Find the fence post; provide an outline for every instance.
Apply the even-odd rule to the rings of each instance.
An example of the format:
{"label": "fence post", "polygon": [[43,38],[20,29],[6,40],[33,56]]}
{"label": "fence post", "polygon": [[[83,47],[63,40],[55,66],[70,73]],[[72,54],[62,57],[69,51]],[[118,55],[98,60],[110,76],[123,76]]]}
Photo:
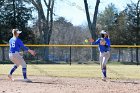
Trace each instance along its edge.
{"label": "fence post", "polygon": [[5,61],[5,47],[1,47],[2,49],[2,61]]}
{"label": "fence post", "polygon": [[136,57],[137,67],[139,64],[139,59],[138,48],[136,48]]}
{"label": "fence post", "polygon": [[70,47],[70,66],[71,64],[71,45]]}

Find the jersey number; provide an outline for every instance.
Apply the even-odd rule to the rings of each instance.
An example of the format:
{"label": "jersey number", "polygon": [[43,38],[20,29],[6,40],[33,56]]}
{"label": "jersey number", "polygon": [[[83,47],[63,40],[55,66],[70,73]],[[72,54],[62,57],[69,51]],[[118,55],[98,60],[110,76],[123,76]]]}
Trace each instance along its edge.
{"label": "jersey number", "polygon": [[15,42],[12,42],[11,47],[15,47]]}

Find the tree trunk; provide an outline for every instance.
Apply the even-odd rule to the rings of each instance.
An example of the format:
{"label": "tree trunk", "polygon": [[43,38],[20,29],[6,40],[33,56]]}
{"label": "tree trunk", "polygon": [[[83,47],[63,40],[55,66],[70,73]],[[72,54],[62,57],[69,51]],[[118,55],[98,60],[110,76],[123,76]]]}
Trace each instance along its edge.
{"label": "tree trunk", "polygon": [[131,61],[133,64],[133,48],[130,49],[131,57]]}
{"label": "tree trunk", "polygon": [[[44,47],[44,59],[45,61],[49,61],[49,47]],[[44,42],[45,44],[49,44],[48,35],[48,27],[46,25],[45,29],[46,31],[44,33]]]}
{"label": "tree trunk", "polygon": [[5,61],[5,50],[4,52],[5,48],[4,47],[0,47],[2,48],[2,61]]}
{"label": "tree trunk", "polygon": [[120,62],[121,50],[119,47],[118,52],[118,62]]}
{"label": "tree trunk", "polygon": [[[85,10],[86,10],[86,14],[88,25],[91,35],[92,38],[95,39],[96,39],[96,32],[95,34],[96,30],[96,25],[97,19],[98,9],[100,1],[101,0],[97,0],[96,3],[94,14],[93,19],[93,24],[91,21],[89,12],[87,0],[84,0]],[[96,61],[97,59],[97,55],[96,48],[92,48],[91,51],[92,55],[91,53],[91,60],[94,61],[92,60]]]}
{"label": "tree trunk", "polygon": [[[45,44],[49,44],[50,43],[50,39],[52,34],[53,20],[53,14],[54,4],[54,0],[49,0],[48,5],[47,2],[44,0],[45,3],[47,7],[47,19],[44,25],[44,31],[45,29],[44,34],[44,42]],[[49,56],[48,58],[49,54],[49,47],[46,47],[45,50],[45,60],[49,60]]]}
{"label": "tree trunk", "polygon": [[138,66],[139,64],[139,59],[138,48],[136,48],[136,60]]}
{"label": "tree trunk", "polygon": [[50,39],[52,34],[53,22],[53,16],[54,4],[54,0],[52,0],[52,4],[50,10],[50,27],[48,39],[50,44]]}
{"label": "tree trunk", "polygon": [[[139,24],[140,26],[139,17],[140,19],[139,13],[140,15],[139,10],[139,4],[140,0],[138,0],[136,9],[137,13],[137,24],[136,37],[136,42],[135,40],[136,45],[138,45],[138,41],[139,39],[138,40],[139,36]],[[139,61],[138,48],[136,48],[136,59],[137,65],[139,65]]]}
{"label": "tree trunk", "polygon": [[[45,18],[45,16],[41,2],[41,0],[35,0],[37,1],[33,0],[30,0],[32,3],[36,8],[38,12],[38,20],[39,24],[38,26],[40,34],[40,38],[41,38],[40,42],[43,44],[49,44],[51,35],[52,33],[53,19],[53,12],[54,4],[54,0],[48,0],[48,4],[46,1],[47,0],[44,0],[44,2],[47,8],[47,14]],[[44,47],[43,51],[44,53],[44,60],[48,61],[49,59],[49,47]]]}
{"label": "tree trunk", "polygon": [[13,8],[14,14],[12,27],[15,28],[16,28],[16,11],[15,0],[13,0]]}

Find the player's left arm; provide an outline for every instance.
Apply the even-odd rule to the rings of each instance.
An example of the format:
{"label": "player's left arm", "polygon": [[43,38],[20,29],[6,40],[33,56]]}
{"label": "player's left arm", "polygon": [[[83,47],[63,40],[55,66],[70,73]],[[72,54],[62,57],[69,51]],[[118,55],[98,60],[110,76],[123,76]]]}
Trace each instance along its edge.
{"label": "player's left arm", "polygon": [[110,47],[111,43],[110,44],[110,39],[109,38],[105,38],[106,43],[105,46]]}

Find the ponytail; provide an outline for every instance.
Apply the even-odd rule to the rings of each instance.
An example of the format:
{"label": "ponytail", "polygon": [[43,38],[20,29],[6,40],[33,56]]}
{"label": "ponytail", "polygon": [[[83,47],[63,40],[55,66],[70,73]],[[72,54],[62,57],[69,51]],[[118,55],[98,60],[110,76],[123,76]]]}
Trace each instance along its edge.
{"label": "ponytail", "polygon": [[16,29],[14,29],[12,30],[13,36],[16,36],[17,32],[16,33]]}

